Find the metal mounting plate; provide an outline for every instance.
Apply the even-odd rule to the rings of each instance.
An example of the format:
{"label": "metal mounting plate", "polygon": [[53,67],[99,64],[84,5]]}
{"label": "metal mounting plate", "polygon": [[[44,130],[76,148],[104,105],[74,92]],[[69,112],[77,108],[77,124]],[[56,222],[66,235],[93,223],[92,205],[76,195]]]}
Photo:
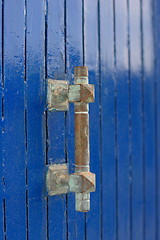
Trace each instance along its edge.
{"label": "metal mounting plate", "polygon": [[69,103],[87,103],[94,102],[94,85],[90,84],[78,84],[70,85],[69,86],[68,81],[62,80],[58,80],[48,79],[48,94],[47,98],[48,102],[48,110],[51,111],[68,111],[69,105]]}
{"label": "metal mounting plate", "polygon": [[48,94],[47,98],[48,102],[48,110],[51,111],[68,111],[69,102],[68,99],[68,81],[60,80],[58,80],[48,79]]}
{"label": "metal mounting plate", "polygon": [[48,195],[52,196],[55,195],[63,194],[68,192],[68,184],[69,178],[67,164],[52,164],[48,166],[48,169],[46,177],[46,184]]}

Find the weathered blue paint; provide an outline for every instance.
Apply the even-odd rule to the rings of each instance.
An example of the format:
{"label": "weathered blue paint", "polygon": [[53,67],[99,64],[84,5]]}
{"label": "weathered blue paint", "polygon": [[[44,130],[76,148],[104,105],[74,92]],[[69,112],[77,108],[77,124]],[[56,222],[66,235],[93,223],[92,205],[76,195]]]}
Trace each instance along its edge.
{"label": "weathered blue paint", "polygon": [[[0,238],[3,239],[3,218],[3,212],[4,206],[3,208],[4,203],[3,198],[3,179],[3,146],[4,148],[3,141],[3,121],[2,116],[3,116],[2,112],[3,106],[2,108],[3,94],[3,84],[2,67],[2,63],[3,61],[1,56],[0,61],[0,102],[1,100],[0,109],[0,117],[1,115],[0,122],[0,156],[1,160],[0,169],[1,180],[0,191]],[[1,27],[0,34],[0,55],[2,56],[2,40],[3,38],[2,33],[2,29]],[[0,11],[2,14],[2,1],[0,1]],[[2,26],[2,16],[0,19],[0,26]]]}
{"label": "weathered blue paint", "polygon": [[[93,240],[160,240],[160,147],[160,86],[159,79],[160,59],[159,0],[91,0],[1,0],[0,5],[0,23],[1,27],[0,38],[0,51],[1,55],[0,64],[0,148],[1,163],[0,168],[1,179],[0,192],[0,239],[13,240],[62,240],[66,239]],[[85,65],[89,67],[89,81],[96,86],[96,102],[90,105],[90,131],[91,171],[96,173],[97,191],[91,194],[91,212],[84,214],[75,211],[75,198],[73,194],[51,197],[46,197],[45,190],[45,175],[46,165],[51,163],[68,162],[70,172],[74,172],[74,121],[73,104],[70,104],[70,110],[66,113],[61,112],[49,113],[46,109],[46,78],[52,78],[62,80],[66,79],[72,84],[74,67],[80,65]]]}
{"label": "weathered blue paint", "polygon": [[[98,23],[98,1],[96,0],[90,1],[84,0],[84,65],[88,66],[89,70],[89,75],[90,83],[95,85],[95,95],[96,100],[94,104],[90,104],[90,148],[95,150],[91,152],[90,156],[91,162],[91,172],[94,172],[96,175],[96,188],[97,194],[91,193],[91,211],[86,214],[86,238],[97,239],[101,239],[101,200],[100,187],[101,189],[100,172],[101,164],[100,157],[101,153],[100,144],[100,104],[99,89],[100,91],[99,84],[99,75],[98,77],[99,69],[99,52]],[[93,120],[96,115],[97,122],[95,123]],[[96,218],[96,226],[97,227],[93,228],[94,223]]]}
{"label": "weathered blue paint", "polygon": [[142,41],[142,48],[143,50],[142,55],[143,63],[142,67],[143,67],[142,71],[143,83],[143,97],[142,95],[143,103],[143,133],[144,155],[143,161],[144,181],[144,190],[143,188],[144,194],[144,235],[146,240],[152,239],[156,239],[156,182],[155,155],[156,151],[155,150],[156,145],[155,138],[155,105],[154,72],[154,60],[153,37],[152,14],[152,1],[148,0],[142,4],[142,32],[143,36]]}
{"label": "weathered blue paint", "polygon": [[160,38],[160,29],[158,25],[158,24],[160,20],[160,14],[158,10],[158,9],[160,6],[160,1],[158,0],[156,0],[154,3],[154,13],[153,11],[154,19],[153,17],[154,23],[154,46],[155,46],[154,50],[155,67],[154,65],[155,75],[155,103],[156,113],[155,117],[156,131],[156,156],[156,239],[160,240],[160,160],[159,162],[160,156],[160,147],[159,149],[160,143],[160,83],[159,79],[160,71],[160,46],[159,42]]}
{"label": "weathered blue paint", "polygon": [[[47,17],[46,21],[47,27],[46,31],[47,43],[47,50],[46,48],[47,56],[46,60],[47,68],[47,72],[46,76],[49,78],[59,79],[57,80],[65,79],[65,43],[64,28],[65,24],[64,19],[64,0],[56,1],[58,0],[48,0],[47,3]],[[56,163],[60,161],[61,163],[66,162],[65,143],[66,132],[65,125],[65,112],[52,112],[47,114],[47,135],[48,137],[47,142],[48,146],[47,153],[47,164]],[[57,238],[58,239],[67,239],[67,226],[66,203],[66,195],[56,196],[53,198],[49,198],[48,203],[48,238],[51,239]]]}
{"label": "weathered blue paint", "polygon": [[129,85],[129,75],[128,36],[128,22],[127,1],[122,0],[118,1],[115,1],[115,50],[115,119],[115,128],[116,160],[116,182],[117,180],[116,189],[116,199],[117,221],[117,236],[119,240],[121,240],[125,238],[128,239],[130,238],[130,165],[129,150],[130,146],[129,131],[129,91],[128,93]]}
{"label": "weathered blue paint", "polygon": [[[69,79],[70,84],[73,84],[74,66],[82,66],[84,57],[83,52],[83,29],[84,25],[82,17],[83,11],[83,4],[82,0],[66,0],[66,79]],[[67,218],[68,224],[68,239],[85,239],[85,218],[84,214],[75,211],[75,194],[71,193],[68,197],[68,206],[67,210],[68,220]],[[69,107],[69,112],[67,113],[66,124],[66,128],[67,136],[66,140],[67,154],[67,159],[69,164],[69,168],[70,172],[74,173],[74,150],[73,152],[74,146],[74,107],[71,103]]]}
{"label": "weathered blue paint", "polygon": [[24,74],[25,70],[24,63],[25,56],[24,55],[25,31],[24,24],[25,24],[24,17],[24,7],[25,1],[19,1],[18,6],[16,1],[12,1],[6,0],[4,3],[4,57],[4,70],[3,68],[4,76],[4,140],[4,159],[3,164],[4,182],[3,180],[4,188],[4,213],[6,221],[5,224],[4,231],[6,230],[7,240],[16,239],[25,239],[27,230],[26,227],[26,184],[25,160],[26,156],[25,151],[25,123],[24,119],[25,115],[24,84]]}
{"label": "weathered blue paint", "polygon": [[45,127],[45,103],[46,99],[45,82],[45,64],[44,60],[45,48],[45,6],[44,1],[35,0],[33,5],[31,0],[26,1],[26,15],[25,19],[26,33],[25,51],[26,55],[25,64],[26,71],[25,86],[25,109],[26,139],[26,205],[28,206],[26,209],[26,216],[28,232],[27,235],[28,239],[45,239],[47,232],[47,217],[46,202],[44,190],[44,180],[45,182],[44,174],[46,162],[46,135],[44,125]]}
{"label": "weathered blue paint", "polygon": [[114,11],[113,13],[114,6],[112,0],[108,1],[104,0],[100,2],[100,14],[101,18],[100,25],[100,72],[101,100],[101,129],[104,129],[101,132],[101,151],[102,161],[103,165],[101,167],[102,175],[101,177],[102,181],[102,185],[101,189],[103,189],[102,194],[102,207],[103,211],[102,218],[102,239],[110,239],[117,240],[117,236],[116,203],[116,165],[115,130],[115,72],[115,53],[114,46],[115,48],[114,33]]}
{"label": "weathered blue paint", "polygon": [[141,46],[142,42],[141,41],[141,1],[137,0],[134,2],[130,0],[129,5],[129,110],[130,116],[129,120],[130,128],[130,162],[131,174],[130,197],[130,210],[131,232],[131,238],[139,240],[143,239],[143,177],[143,128],[142,105],[142,69]]}

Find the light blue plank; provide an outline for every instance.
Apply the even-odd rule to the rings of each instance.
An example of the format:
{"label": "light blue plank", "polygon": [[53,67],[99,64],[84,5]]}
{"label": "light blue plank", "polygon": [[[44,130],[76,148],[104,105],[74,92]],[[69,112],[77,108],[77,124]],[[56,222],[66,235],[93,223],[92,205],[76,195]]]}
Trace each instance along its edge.
{"label": "light blue plank", "polygon": [[121,240],[125,239],[128,240],[130,239],[130,173],[129,169],[130,165],[129,150],[130,145],[129,138],[129,100],[128,69],[128,28],[127,5],[127,1],[122,0],[118,1],[115,1],[115,27],[116,49],[115,53],[116,55],[116,80],[115,92],[116,102],[116,140],[117,176],[117,229],[118,239]]}
{"label": "light blue plank", "polygon": [[[47,9],[48,13],[47,18],[48,19],[47,24],[48,28],[47,29],[47,78],[53,78],[59,80],[65,80],[65,48],[64,25],[64,0],[56,1],[58,0],[49,0]],[[64,162],[66,161],[65,150],[65,112],[49,112],[48,115],[47,127],[48,129],[48,164],[55,163]],[[49,197],[48,213],[49,221],[49,234],[48,232],[49,239],[66,239],[67,234],[67,230],[66,200],[66,195],[62,195],[58,196]]]}
{"label": "light blue plank", "polygon": [[129,10],[130,34],[129,38],[130,42],[130,99],[130,123],[131,143],[131,147],[130,151],[131,157],[131,182],[132,180],[131,189],[131,236],[133,240],[139,240],[143,239],[143,148],[142,125],[142,82],[141,71],[142,67],[141,52],[141,28],[140,30],[141,22],[140,0],[135,0],[134,2],[132,1],[129,2]]}
{"label": "light blue plank", "polygon": [[[73,80],[74,66],[83,66],[83,48],[82,43],[83,45],[82,26],[82,1],[76,0],[66,0],[66,34],[67,43],[66,47],[67,59],[67,63],[66,67],[67,71],[67,78],[70,82],[70,84],[73,84]],[[71,192],[68,196],[68,239],[85,239],[85,221],[84,214],[80,212],[76,212],[75,207],[75,194]],[[67,146],[67,150],[68,160],[70,169],[70,173],[75,171],[74,167],[75,163],[74,154],[74,113],[73,104],[70,104],[69,111],[67,114],[67,126],[66,124],[67,132],[67,140],[66,138]]]}
{"label": "light blue plank", "polygon": [[3,79],[3,68],[2,64],[3,60],[3,53],[2,55],[3,49],[3,42],[2,44],[3,36],[3,23],[2,25],[3,19],[3,10],[2,1],[0,1],[0,27],[1,25],[0,32],[0,57],[1,55],[0,62],[0,103],[1,101],[0,106],[0,160],[1,158],[0,171],[1,180],[0,191],[0,239],[3,239],[4,237],[4,216],[4,200],[3,202],[4,194],[4,183],[3,178],[4,180],[3,165],[4,158],[3,151],[4,147],[3,130],[3,122],[4,124],[3,117]]}
{"label": "light blue plank", "polygon": [[7,238],[8,240],[19,239],[26,239],[26,203],[25,194],[26,190],[25,179],[25,134],[24,111],[24,32],[24,1],[11,0],[6,0],[4,4],[4,83],[4,126],[5,160],[5,184],[6,190],[5,194],[6,200],[6,224]]}
{"label": "light blue plank", "polygon": [[100,190],[101,186],[100,175],[100,167],[101,162],[100,157],[100,115],[99,88],[99,55],[98,22],[98,1],[96,0],[91,1],[85,0],[84,3],[84,65],[88,66],[89,70],[89,82],[95,85],[95,103],[90,104],[90,148],[91,172],[96,173],[96,192],[91,194],[91,211],[86,214],[86,239],[100,239],[101,235],[101,205]]}
{"label": "light blue plank", "polygon": [[156,119],[155,123],[156,123],[156,167],[156,239],[159,240],[160,240],[160,147],[159,149],[160,143],[160,83],[159,79],[160,73],[160,43],[159,45],[160,37],[160,30],[159,26],[160,16],[159,10],[160,6],[160,2],[159,0],[155,0],[154,3],[154,13],[153,11],[154,17],[154,55],[156,60],[155,63],[155,89],[156,105],[155,103],[156,111],[156,116],[155,114]]}
{"label": "light blue plank", "polygon": [[102,116],[101,121],[102,121],[101,126],[102,148],[102,239],[116,239],[116,194],[116,170],[115,147],[115,110],[114,87],[114,77],[115,67],[114,44],[114,33],[113,10],[113,1],[109,0],[101,0],[100,3],[100,64],[101,72],[100,76],[101,84],[101,112]]}
{"label": "light blue plank", "polygon": [[156,239],[156,185],[155,152],[155,103],[154,80],[154,71],[153,38],[152,11],[152,0],[142,1],[142,38],[143,56],[142,54],[143,60],[143,107],[144,141],[144,212],[145,216],[144,229],[145,236],[143,237],[147,240],[151,239],[154,240]]}
{"label": "light blue plank", "polygon": [[26,164],[27,170],[27,176],[28,198],[25,200],[28,201],[28,239],[32,240],[33,239],[37,240],[40,239],[45,240],[46,238],[47,224],[46,201],[44,197],[45,185],[44,173],[46,160],[45,157],[46,146],[45,145],[46,141],[45,140],[45,103],[46,99],[45,82],[45,71],[44,67],[45,65],[44,61],[45,51],[45,4],[43,0],[35,0],[34,2],[31,0],[27,0],[26,11],[26,97],[25,101],[26,107],[26,126],[27,130],[26,139],[27,160]]}

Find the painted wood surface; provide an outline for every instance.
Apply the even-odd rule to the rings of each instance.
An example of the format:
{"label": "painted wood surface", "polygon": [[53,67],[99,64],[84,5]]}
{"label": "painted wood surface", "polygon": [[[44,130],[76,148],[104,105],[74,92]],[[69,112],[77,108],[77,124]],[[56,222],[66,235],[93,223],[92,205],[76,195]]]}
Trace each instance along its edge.
{"label": "painted wood surface", "polygon": [[[76,240],[160,240],[160,103],[160,86],[159,82],[160,56],[160,35],[159,26],[160,16],[159,12],[160,0],[33,0],[0,0],[0,52],[1,56],[0,61],[0,155],[1,159],[0,170],[1,177],[0,194],[0,239],[9,240]],[[45,181],[46,165],[53,163],[68,163],[70,172],[74,172],[74,120],[73,103],[68,112],[48,112],[46,106],[47,78],[62,80],[66,79],[73,84],[74,66],[85,65],[89,67],[89,81],[96,86],[96,96],[95,103],[90,104],[90,133],[91,171],[96,173],[96,192],[91,194],[91,211],[83,214],[75,211],[75,197],[73,193],[66,195],[47,197],[45,189]]]}

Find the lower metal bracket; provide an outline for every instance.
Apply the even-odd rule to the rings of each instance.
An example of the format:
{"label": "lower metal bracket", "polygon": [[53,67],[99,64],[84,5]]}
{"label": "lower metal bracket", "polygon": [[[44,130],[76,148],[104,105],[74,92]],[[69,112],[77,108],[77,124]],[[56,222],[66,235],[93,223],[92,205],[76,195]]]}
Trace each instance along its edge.
{"label": "lower metal bracket", "polygon": [[48,169],[46,177],[46,185],[48,193],[48,195],[52,196],[55,195],[63,194],[68,192],[69,190],[68,184],[69,178],[67,165],[65,164],[53,164],[48,166]]}
{"label": "lower metal bracket", "polygon": [[69,86],[68,81],[60,80],[58,80],[48,79],[48,97],[47,95],[48,103],[48,110],[51,111],[68,111],[69,107],[69,103],[89,103],[94,102],[94,85],[90,84],[76,84],[70,85]]}
{"label": "lower metal bracket", "polygon": [[[87,196],[90,192],[94,192],[95,190],[95,174],[90,172],[80,172],[74,173],[69,175],[68,173],[67,164],[53,164],[48,166],[48,169],[46,178],[46,182],[48,194],[50,196],[62,194],[65,194],[69,192],[73,192],[85,195]],[[82,198],[79,202],[78,200],[76,204],[76,209],[82,208],[83,213],[84,212],[89,211],[90,207],[90,201],[86,201],[84,198],[85,204],[83,203]],[[80,206],[82,204],[83,208]]]}

